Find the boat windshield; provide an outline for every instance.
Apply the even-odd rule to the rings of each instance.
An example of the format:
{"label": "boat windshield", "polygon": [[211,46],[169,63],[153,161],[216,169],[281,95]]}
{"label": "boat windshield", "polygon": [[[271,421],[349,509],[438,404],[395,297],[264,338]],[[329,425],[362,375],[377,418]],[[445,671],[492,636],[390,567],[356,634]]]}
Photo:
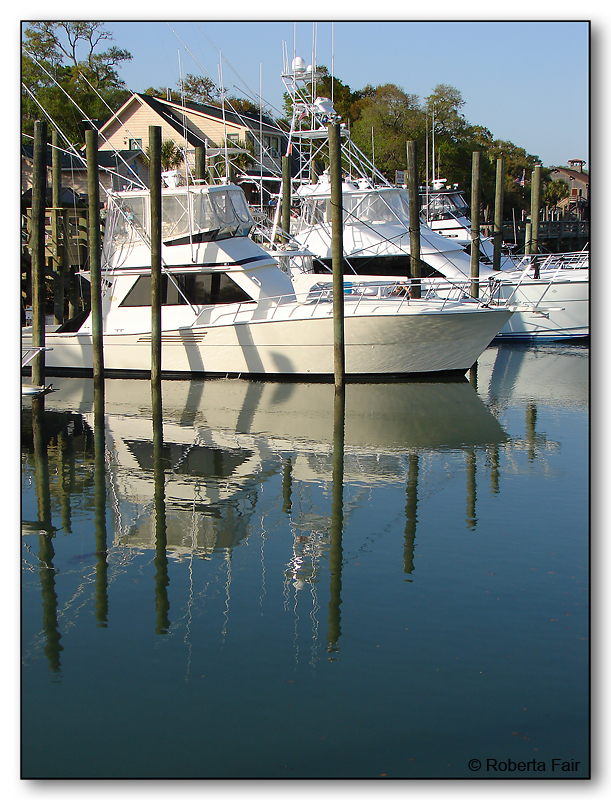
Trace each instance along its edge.
{"label": "boat windshield", "polygon": [[[236,187],[211,188],[209,192],[183,190],[162,193],[162,241],[171,244],[187,242],[192,238],[201,241],[247,235],[254,224],[241,190]],[[111,196],[105,231],[105,246],[114,246],[147,241],[150,234],[149,194],[123,193]]]}
{"label": "boat windshield", "polygon": [[[361,192],[346,192],[342,194],[343,216],[343,225],[349,225],[361,223],[372,224],[399,223],[409,226],[409,210],[407,198],[400,190],[379,192],[375,191]],[[300,223],[300,229],[320,224],[331,223],[332,215],[330,197],[325,196],[305,198],[302,203]]]}
{"label": "boat windshield", "polygon": [[381,192],[371,191],[364,194],[357,193],[353,194],[347,194],[343,196],[344,217],[344,224],[351,224],[362,222],[369,224],[384,223],[395,223],[400,222],[409,226],[409,209],[407,199],[400,191],[387,191]]}
{"label": "boat windshield", "polygon": [[430,220],[438,220],[454,218],[463,216],[468,218],[468,205],[462,193],[458,192],[449,194],[429,194],[428,211],[427,215],[427,207],[426,194],[421,195],[421,205],[423,218]]}

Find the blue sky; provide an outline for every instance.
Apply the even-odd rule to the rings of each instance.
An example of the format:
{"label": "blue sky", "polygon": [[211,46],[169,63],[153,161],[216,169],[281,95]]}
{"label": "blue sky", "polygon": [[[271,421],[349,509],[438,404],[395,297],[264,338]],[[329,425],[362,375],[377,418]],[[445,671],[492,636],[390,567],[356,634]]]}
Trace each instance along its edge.
{"label": "blue sky", "polygon": [[134,59],[120,69],[122,77],[133,91],[144,91],[148,86],[177,88],[180,73],[206,75],[218,83],[220,54],[223,62],[223,81],[229,92],[261,94],[265,103],[280,110],[282,101],[283,41],[291,58],[294,50],[308,63],[312,62],[313,38],[316,34],[316,62],[333,68],[335,75],[354,90],[391,82],[424,99],[441,82],[458,88],[465,102],[463,112],[468,121],[489,128],[495,138],[505,139],[541,158],[545,166],[566,164],[570,158],[583,158],[589,164],[589,32],[587,22],[539,21],[426,22],[422,21],[339,21],[334,22],[214,21],[140,21],[106,22],[106,27],[114,33],[114,44],[130,51]]}
{"label": "blue sky", "polygon": [[[258,95],[261,82],[264,103],[279,110],[282,102],[283,41],[291,56],[296,38],[296,52],[310,64],[312,57],[314,22],[274,21],[296,12],[322,21],[316,23],[316,61],[334,69],[334,74],[354,90],[391,82],[424,99],[440,82],[456,87],[465,101],[463,112],[469,122],[487,127],[496,138],[509,140],[542,159],[545,166],[566,164],[572,158],[584,159],[589,169],[589,129],[590,65],[592,70],[593,123],[601,123],[605,95],[602,91],[608,14],[599,2],[593,7],[563,0],[536,8],[538,19],[532,21],[533,3],[526,0],[511,0],[512,19],[494,20],[490,4],[465,0],[436,0],[433,13],[452,22],[419,20],[399,21],[401,17],[416,17],[429,9],[387,0],[382,11],[395,19],[359,21],[362,4],[337,0],[332,4],[336,22],[325,21],[331,6],[328,0],[315,0],[292,7],[269,0],[254,12],[254,4],[236,0],[222,10],[226,21],[209,20],[218,14],[207,4],[181,3],[182,21],[153,20],[159,5],[147,6],[148,14],[126,17],[126,4],[108,0],[103,7],[106,27],[114,33],[114,44],[131,52],[133,60],[121,67],[120,73],[132,91],[144,91],[148,86],[176,88],[180,74],[204,74],[219,83],[219,50],[223,59],[223,80],[229,91]],[[64,2],[53,11],[53,19],[91,18],[79,3]],[[27,9],[29,19],[49,19],[49,5],[32,0]],[[590,60],[588,22],[565,21],[579,16],[592,20],[593,55]],[[3,44],[11,26],[3,27]],[[251,19],[265,14],[269,19]],[[206,14],[208,21],[196,20]]]}

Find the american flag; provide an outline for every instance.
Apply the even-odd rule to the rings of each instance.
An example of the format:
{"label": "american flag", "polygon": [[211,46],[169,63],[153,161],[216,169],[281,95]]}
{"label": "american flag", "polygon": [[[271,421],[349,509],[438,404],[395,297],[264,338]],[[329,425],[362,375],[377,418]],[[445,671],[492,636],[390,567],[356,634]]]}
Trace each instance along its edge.
{"label": "american flag", "polygon": [[523,187],[525,186],[526,178],[525,170],[524,168],[522,178],[517,178],[513,181]]}

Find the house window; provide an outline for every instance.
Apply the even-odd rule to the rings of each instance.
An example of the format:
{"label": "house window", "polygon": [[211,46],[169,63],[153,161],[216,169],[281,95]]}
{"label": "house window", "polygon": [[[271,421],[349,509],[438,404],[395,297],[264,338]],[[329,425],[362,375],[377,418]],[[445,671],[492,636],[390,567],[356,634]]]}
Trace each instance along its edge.
{"label": "house window", "polygon": [[142,150],[142,139],[129,139],[129,150]]}
{"label": "house window", "polygon": [[264,147],[268,155],[274,158],[278,158],[279,156],[280,145],[278,137],[270,136],[264,136]]}
{"label": "house window", "polygon": [[235,133],[231,133],[233,134],[228,134],[227,137],[228,142],[231,142],[237,144],[239,141],[239,134]]}

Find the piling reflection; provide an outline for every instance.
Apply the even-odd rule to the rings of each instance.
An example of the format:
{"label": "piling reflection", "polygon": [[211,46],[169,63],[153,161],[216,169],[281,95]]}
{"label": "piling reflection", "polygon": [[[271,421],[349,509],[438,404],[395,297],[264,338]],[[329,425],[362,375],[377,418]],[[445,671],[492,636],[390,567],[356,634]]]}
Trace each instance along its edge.
{"label": "piling reflection", "polygon": [[44,396],[32,400],[32,430],[35,466],[36,492],[38,509],[40,578],[42,601],[42,626],[46,639],[45,652],[52,672],[57,673],[61,668],[60,653],[63,649],[60,641],[62,637],[59,628],[57,612],[57,594],[55,588],[56,573],[53,562],[55,554],[52,540],[54,535],[51,514],[51,499],[49,481],[49,469],[47,447],[47,437],[45,429],[45,413]]}
{"label": "piling reflection", "polygon": [[339,639],[341,632],[341,614],[340,610],[341,600],[342,570],[343,551],[342,544],[344,517],[343,501],[345,414],[345,387],[335,388],[333,411],[333,455],[332,478],[331,535],[331,543],[329,557],[330,579],[330,595],[328,620],[327,651],[331,656],[338,653],[339,648]]}
{"label": "piling reflection", "polygon": [[95,579],[96,593],[96,619],[99,626],[106,627],[108,622],[108,574],[107,551],[106,506],[107,495],[106,490],[105,428],[104,383],[100,382],[94,392],[94,491],[95,541],[96,563]]}
{"label": "piling reflection", "polygon": [[168,613],[170,606],[168,595],[169,576],[168,571],[166,518],[165,499],[165,458],[163,442],[163,419],[161,385],[159,382],[151,384],[152,413],[153,457],[154,492],[155,574],[156,634],[166,634],[170,626]]}

